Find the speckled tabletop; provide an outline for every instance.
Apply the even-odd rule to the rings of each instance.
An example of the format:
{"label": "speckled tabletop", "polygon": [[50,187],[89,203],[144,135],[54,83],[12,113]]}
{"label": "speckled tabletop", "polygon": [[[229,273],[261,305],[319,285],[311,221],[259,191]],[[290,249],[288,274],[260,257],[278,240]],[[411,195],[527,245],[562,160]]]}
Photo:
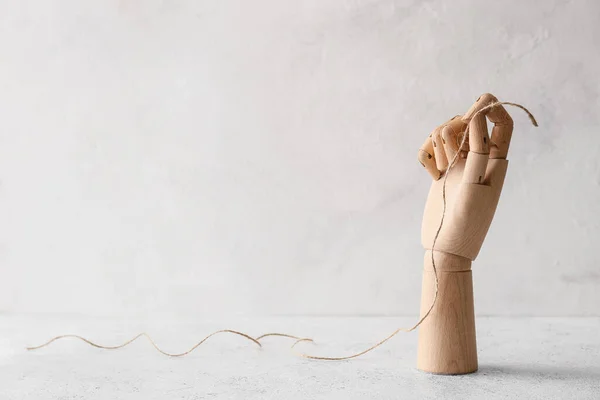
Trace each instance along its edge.
{"label": "speckled tabletop", "polygon": [[255,336],[268,331],[278,331],[314,337],[317,344],[303,344],[299,350],[321,355],[343,355],[363,349],[400,326],[409,326],[411,318],[296,318],[186,320],[182,319],[142,320],[78,317],[0,315],[0,399],[303,399],[600,399],[600,318],[477,318],[480,370],[475,374],[463,376],[435,376],[415,370],[417,334],[413,333],[399,335],[382,347],[357,359],[340,362],[313,361],[296,357],[289,350],[290,340],[283,338],[264,338],[262,349],[239,337],[225,335],[212,338],[187,357],[169,358],[157,353],[143,338],[124,349],[112,351],[96,349],[73,339],[58,341],[49,347],[31,352],[24,350],[27,345],[39,344],[58,334],[76,333],[105,344],[118,344],[142,330],[149,332],[164,350],[176,352],[190,347],[208,332],[223,328],[243,330]]}

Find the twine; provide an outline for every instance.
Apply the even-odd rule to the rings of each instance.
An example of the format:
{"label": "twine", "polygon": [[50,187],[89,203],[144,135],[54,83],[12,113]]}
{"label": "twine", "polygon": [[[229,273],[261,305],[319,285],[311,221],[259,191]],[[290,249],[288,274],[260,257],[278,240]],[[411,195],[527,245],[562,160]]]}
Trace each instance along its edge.
{"label": "twine", "polygon": [[[308,359],[331,361],[347,360],[361,356],[379,347],[401,332],[411,332],[421,325],[428,317],[433,309],[438,298],[439,286],[439,280],[434,256],[435,246],[443,226],[446,213],[446,182],[450,171],[455,165],[468,138],[469,125],[467,125],[458,150],[446,169],[442,186],[442,193],[443,207],[439,225],[432,243],[431,254],[431,261],[435,279],[435,288],[433,300],[427,312],[410,328],[399,328],[382,340],[362,351],[346,356],[332,357],[312,355],[295,351],[295,346],[302,342],[313,342],[312,338],[303,338],[288,334],[272,332],[264,334],[255,338],[245,333],[228,329],[216,331],[205,337],[187,351],[180,353],[170,353],[161,349],[147,333],[143,332],[122,344],[114,346],[101,345],[78,335],[63,335],[57,336],[40,345],[26,348],[28,350],[36,350],[47,346],[59,339],[72,338],[78,339],[96,348],[111,350],[120,349],[132,343],[141,337],[145,337],[156,350],[162,354],[171,357],[182,357],[192,352],[212,336],[223,333],[228,333],[242,337],[262,347],[260,340],[269,337],[281,337],[290,338],[295,340],[291,347],[292,352],[300,357]],[[494,102],[482,108],[472,115],[471,119],[480,113],[501,105],[508,105],[516,107],[524,111],[528,116],[532,124],[537,127],[538,123],[530,111],[520,104],[509,102]]]}
{"label": "twine", "polygon": [[204,338],[188,350],[181,353],[170,353],[162,350],[148,334],[144,332],[137,335],[131,339],[119,345],[113,346],[100,345],[82,336],[72,334],[56,336],[47,342],[37,346],[25,348],[28,350],[36,350],[47,346],[56,340],[68,338],[74,338],[82,341],[94,347],[109,350],[114,350],[122,348],[132,343],[141,337],[145,337],[156,350],[162,354],[171,357],[182,357],[192,352],[211,337],[221,333],[229,333],[240,336],[255,343],[260,347],[263,347],[259,340],[266,337],[273,336],[285,337],[289,338],[296,339],[296,343],[303,341],[313,341],[309,338],[302,338],[287,334],[279,333],[267,333],[255,338],[245,333],[233,330],[226,329],[214,332]]}

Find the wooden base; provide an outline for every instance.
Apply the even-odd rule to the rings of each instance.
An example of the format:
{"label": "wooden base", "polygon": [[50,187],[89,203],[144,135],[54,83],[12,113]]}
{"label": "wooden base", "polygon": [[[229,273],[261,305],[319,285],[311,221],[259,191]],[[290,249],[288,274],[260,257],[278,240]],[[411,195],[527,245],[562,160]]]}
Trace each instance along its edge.
{"label": "wooden base", "polygon": [[[478,368],[471,265],[471,260],[462,257],[435,251],[439,284],[438,295],[436,303],[428,318],[419,326],[418,353],[417,368],[423,371],[436,374],[465,374],[475,372]],[[423,278],[421,309],[422,316],[428,310],[434,297],[435,289],[435,278],[431,263],[431,252],[427,251],[425,255],[425,266]]]}

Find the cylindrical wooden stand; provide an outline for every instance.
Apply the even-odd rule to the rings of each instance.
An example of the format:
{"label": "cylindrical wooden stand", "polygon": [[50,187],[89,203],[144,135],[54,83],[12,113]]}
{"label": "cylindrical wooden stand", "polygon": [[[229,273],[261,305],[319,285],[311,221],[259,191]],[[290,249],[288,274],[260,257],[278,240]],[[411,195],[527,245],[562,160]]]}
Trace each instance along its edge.
{"label": "cylindrical wooden stand", "polygon": [[[478,369],[471,264],[471,260],[458,256],[435,251],[435,257],[439,285],[437,301],[429,316],[423,322],[419,328],[417,368],[423,371],[438,374],[465,374],[474,372]],[[435,289],[435,278],[431,263],[431,252],[427,251],[425,255],[425,264],[422,289],[421,310],[421,316],[428,310],[434,297]]]}

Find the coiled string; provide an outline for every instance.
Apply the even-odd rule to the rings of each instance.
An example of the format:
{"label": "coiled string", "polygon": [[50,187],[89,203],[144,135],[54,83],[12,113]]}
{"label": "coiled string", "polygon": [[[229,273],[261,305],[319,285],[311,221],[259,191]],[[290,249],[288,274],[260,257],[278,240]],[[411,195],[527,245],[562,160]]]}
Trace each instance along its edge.
{"label": "coiled string", "polygon": [[[244,338],[262,347],[260,340],[269,337],[281,337],[290,338],[295,340],[291,347],[293,353],[302,358],[318,360],[337,361],[355,358],[365,354],[381,346],[400,332],[411,332],[421,325],[427,318],[435,306],[438,297],[439,281],[434,256],[435,245],[443,225],[446,212],[446,182],[450,171],[455,165],[468,138],[469,124],[467,126],[458,150],[446,169],[442,187],[443,210],[439,225],[432,243],[431,254],[431,259],[435,280],[435,288],[433,300],[426,313],[410,328],[399,328],[383,339],[365,350],[350,355],[337,357],[317,356],[295,351],[295,346],[302,342],[313,342],[312,338],[305,338],[283,333],[267,333],[255,338],[245,333],[228,329],[216,331],[205,337],[185,352],[179,353],[169,353],[161,349],[147,333],[143,332],[122,344],[114,346],[101,345],[78,335],[63,335],[57,336],[40,345],[26,348],[28,350],[36,350],[47,346],[59,339],[72,338],[78,339],[96,348],[113,350],[122,348],[132,343],[141,337],[145,337],[158,352],[169,357],[182,357],[192,352],[210,338],[218,334],[225,333],[233,334]],[[520,104],[509,102],[494,102],[478,110],[472,117],[499,105],[508,105],[516,107],[524,111],[528,116],[532,124],[537,127],[538,123],[530,111]]]}

